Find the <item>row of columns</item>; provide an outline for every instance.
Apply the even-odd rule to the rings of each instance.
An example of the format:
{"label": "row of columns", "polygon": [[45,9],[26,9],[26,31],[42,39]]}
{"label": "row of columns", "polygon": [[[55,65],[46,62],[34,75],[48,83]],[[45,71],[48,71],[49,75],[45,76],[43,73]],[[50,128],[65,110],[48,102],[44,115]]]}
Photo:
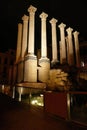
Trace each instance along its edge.
{"label": "row of columns", "polygon": [[[24,26],[23,29],[23,35],[22,52],[22,56],[23,58],[25,54],[27,49],[27,34],[30,34],[28,36],[29,40],[28,41],[28,53],[33,54],[34,54],[34,18],[35,12],[37,9],[33,6],[28,9],[29,13],[30,11],[29,29],[29,33],[28,32],[28,16],[24,15],[24,17],[22,19],[24,24],[23,25]],[[46,47],[47,42],[46,39],[47,41],[46,34],[46,19],[48,16],[47,14],[43,12],[40,16],[41,20],[41,47],[42,49],[41,53],[41,57],[47,57],[47,45]],[[56,29],[56,26],[57,20],[53,18],[50,21],[52,28],[51,26],[52,30],[52,62],[58,61],[57,43]],[[73,65],[74,63],[73,46],[72,33],[73,29],[69,27],[70,28],[66,29],[68,37],[67,42],[68,49],[68,53],[67,57],[69,65]],[[64,30],[66,26],[66,25],[62,23],[58,26],[60,30],[60,40],[61,48],[60,46],[61,52],[60,59],[62,59],[61,62],[62,63],[66,62],[66,50],[67,52],[65,45],[65,35]],[[75,31],[75,33],[73,33],[74,37],[75,49],[76,57],[76,61],[77,67],[80,63],[79,58],[79,43],[78,36],[79,32]],[[17,51],[17,55],[16,53],[17,58],[16,58],[17,60],[19,56],[20,58],[21,49],[22,48],[18,46],[21,46],[21,42],[22,32],[22,24],[17,25],[19,26],[18,33],[18,41],[17,46],[18,44]]]}
{"label": "row of columns", "polygon": [[[17,73],[17,81],[19,82],[23,81],[32,82],[37,82],[37,70],[39,70],[39,75],[38,73],[39,80],[43,82],[43,81],[45,82],[48,78],[48,69],[50,69],[50,62],[48,58],[47,57],[47,46],[46,29],[46,19],[48,16],[46,13],[42,12],[41,16],[40,14],[41,22],[41,58],[39,60],[40,69],[37,65],[37,58],[34,53],[34,43],[35,45],[34,41],[35,37],[34,35],[35,29],[34,25],[35,19],[35,13],[37,9],[31,5],[28,9],[29,15],[29,17],[25,15],[22,18],[23,22],[23,26],[20,22],[18,25],[18,33],[17,48],[16,57],[17,71],[18,75]],[[29,30],[28,27],[28,23],[29,25]],[[46,73],[46,77],[45,75]]]}
{"label": "row of columns", "polygon": [[[19,74],[20,76],[20,71],[22,76],[20,80],[18,81],[25,80],[23,81],[37,82],[37,58],[34,53],[34,48],[35,40],[34,42],[35,37],[34,35],[35,29],[34,24],[35,26],[35,13],[37,10],[37,8],[36,8],[31,5],[28,9],[29,15],[30,16],[25,15],[22,17],[23,23],[24,24],[19,23],[18,26],[18,34],[17,43],[16,60],[16,64],[18,64]],[[73,29],[69,27],[70,28],[66,29],[67,35],[67,39],[65,36],[65,29],[66,25],[63,23],[62,23],[59,25],[58,26],[60,30],[60,42],[59,40],[60,46],[60,63],[63,64],[67,62],[68,62],[69,65],[74,65],[74,55],[72,33]],[[40,64],[41,68],[39,68],[39,76],[40,80],[44,81],[44,77],[45,78],[47,79],[48,73],[49,68],[50,70],[50,61],[47,57],[47,43],[46,24],[46,20],[48,16],[49,15],[43,12],[42,12],[39,17],[41,18],[41,57],[39,60],[39,66]],[[52,31],[52,63],[55,63],[59,61],[58,56],[57,41],[56,24],[59,21],[54,18],[53,18],[48,22],[50,22]],[[73,33],[74,37],[75,48],[76,62],[76,66],[80,67],[79,66],[80,64],[79,49],[79,45],[78,34],[80,34],[76,31]],[[35,78],[32,79],[31,76],[32,78],[31,74],[34,74]],[[26,73],[27,70],[27,75]],[[66,45],[67,43],[67,47]],[[22,73],[21,71],[22,69]],[[29,80],[30,79],[32,80]]]}

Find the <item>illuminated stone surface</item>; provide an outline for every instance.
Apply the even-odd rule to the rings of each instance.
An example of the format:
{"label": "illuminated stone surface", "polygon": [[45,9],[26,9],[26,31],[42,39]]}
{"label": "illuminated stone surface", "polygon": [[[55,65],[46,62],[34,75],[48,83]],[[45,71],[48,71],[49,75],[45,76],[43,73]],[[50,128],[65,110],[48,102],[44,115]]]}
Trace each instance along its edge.
{"label": "illuminated stone surface", "polygon": [[28,16],[24,15],[22,18],[23,22],[22,37],[21,48],[21,54],[19,62],[17,66],[18,71],[17,82],[19,83],[23,81],[24,69],[24,57],[26,53],[27,47],[27,38],[28,24]]}
{"label": "illuminated stone surface", "polygon": [[61,64],[64,63],[66,63],[66,53],[65,40],[65,36],[64,29],[66,26],[66,25],[62,23],[58,26],[60,30],[60,37],[61,51],[61,56],[60,54],[61,58],[60,57],[61,60]]}
{"label": "illuminated stone surface", "polygon": [[[13,78],[14,78],[13,83],[21,80],[20,72],[22,71],[20,70],[21,69],[19,66],[20,66],[20,64],[18,64],[20,61],[21,60],[21,45],[22,45],[22,24],[21,23],[18,24],[17,49],[16,49],[16,61],[14,66],[14,70],[13,70]],[[16,81],[16,80],[18,80]],[[18,65],[17,64],[18,64]],[[23,67],[22,68],[23,68]],[[19,68],[19,69],[18,69]],[[18,71],[17,71],[18,70]],[[23,74],[22,75],[23,75]]]}
{"label": "illuminated stone surface", "polygon": [[38,80],[41,82],[47,82],[47,81],[49,77],[50,64],[50,60],[47,58],[42,58],[40,59],[39,60],[39,64],[40,66],[38,72]]}
{"label": "illuminated stone surface", "polygon": [[50,70],[49,74],[49,78],[47,82],[47,88],[50,90],[61,90],[59,91],[65,90],[69,90],[70,89],[69,86],[68,73],[66,73],[60,69],[54,69]]}
{"label": "illuminated stone surface", "polygon": [[57,20],[54,18],[53,17],[50,21],[52,29],[52,63],[56,64],[54,63],[58,62],[58,56],[57,49],[58,51],[57,46],[57,40],[56,27]]}
{"label": "illuminated stone surface", "polygon": [[34,28],[35,17],[35,13],[37,9],[33,6],[32,5],[28,8],[29,16],[29,28],[28,43],[28,53],[25,57],[24,65],[25,63],[24,70],[24,82],[37,82],[37,58],[34,53],[34,38],[35,40],[34,36],[34,32],[35,26]]}
{"label": "illuminated stone surface", "polygon": [[42,82],[46,82],[48,79],[50,67],[50,61],[47,57],[47,42],[46,31],[47,33],[46,28],[46,18],[49,16],[45,13],[43,11],[40,15],[41,21],[41,58],[39,59],[39,63],[40,67],[38,69],[38,80]]}
{"label": "illuminated stone surface", "polygon": [[21,42],[22,38],[22,24],[20,22],[18,25],[18,33],[17,40],[17,44],[16,57],[16,64],[20,58],[21,54],[21,44],[22,40]]}
{"label": "illuminated stone surface", "polygon": [[37,9],[36,7],[35,9],[35,7],[31,5],[28,9],[29,15],[29,29],[28,42],[28,53],[34,55],[34,38],[35,40],[34,36],[35,26],[34,28],[35,22],[35,13]]}
{"label": "illuminated stone surface", "polygon": [[59,46],[60,58],[60,63],[62,63],[62,45],[60,40],[59,42]]}
{"label": "illuminated stone surface", "polygon": [[48,16],[49,15],[43,12],[40,14],[41,22],[41,57],[45,57],[43,58],[47,57],[47,42],[46,31],[47,33],[46,28],[46,19]]}
{"label": "illuminated stone surface", "polygon": [[74,65],[74,57],[73,46],[72,33],[73,29],[69,27],[70,28],[66,29],[68,36],[68,64],[70,65]]}
{"label": "illuminated stone surface", "polygon": [[24,56],[25,56],[27,52],[26,53],[27,49],[27,41],[28,37],[27,39],[28,31],[28,17],[29,16],[25,15],[22,17],[23,23],[23,31],[22,44],[22,48],[21,57],[24,58]]}
{"label": "illuminated stone surface", "polygon": [[78,38],[79,32],[76,31],[72,34],[74,35],[74,39],[75,49],[76,61],[76,66],[79,67],[80,67],[80,59],[79,46],[79,42]]}
{"label": "illuminated stone surface", "polygon": [[27,56],[25,60],[25,64],[24,68],[25,66],[24,71],[24,82],[37,82],[37,57],[35,56]]}
{"label": "illuminated stone surface", "polygon": [[[57,42],[56,27],[57,20],[54,18],[53,18],[49,21],[51,25],[52,37],[52,61],[50,62],[50,60],[47,56],[47,38],[46,21],[48,16],[49,15],[44,12],[42,12],[39,16],[41,20],[41,48],[37,56],[34,53],[35,47],[35,40],[34,42],[35,36],[35,13],[37,10],[38,9],[31,5],[28,9],[29,15],[29,16],[24,15],[22,18],[23,22],[23,31],[22,28],[22,24],[19,24],[18,27],[18,35],[17,44],[16,63],[16,71],[15,78],[17,75],[17,83],[20,84],[22,83],[22,84],[20,87],[24,86],[27,87],[36,87],[28,83],[36,83],[37,84],[33,84],[37,86],[38,81],[39,82],[47,84],[51,89],[58,88],[58,86],[60,90],[69,90],[69,85],[71,84],[68,79],[68,73],[66,73],[61,69],[56,69],[50,68],[50,63],[55,64],[55,67],[57,67],[55,63],[59,62],[58,61],[58,53],[60,56],[60,58],[59,59],[61,64],[63,64],[68,63],[70,67],[71,66],[74,65],[74,51],[73,44],[72,33],[73,29],[69,27],[66,31],[67,32],[67,36],[65,36],[65,30],[64,30],[66,26],[64,23],[62,23],[57,27],[59,27],[60,35],[59,48],[57,46]],[[76,57],[76,61],[77,67],[79,64],[79,55],[78,34],[76,30],[73,34],[74,35],[75,49]],[[19,88],[19,101],[21,101],[21,90],[25,91],[23,89]],[[14,83],[16,81],[16,77],[15,79]],[[29,25],[28,22],[28,18],[29,20]],[[59,49],[59,53],[58,50],[58,48]],[[26,85],[27,82],[28,84]],[[23,32],[23,36],[22,34]],[[22,42],[21,40],[22,38]]]}
{"label": "illuminated stone surface", "polygon": [[69,51],[69,47],[68,43],[69,45],[68,40],[68,36],[65,37],[66,48],[66,52],[67,62],[67,64],[69,60],[69,56],[68,49]]}

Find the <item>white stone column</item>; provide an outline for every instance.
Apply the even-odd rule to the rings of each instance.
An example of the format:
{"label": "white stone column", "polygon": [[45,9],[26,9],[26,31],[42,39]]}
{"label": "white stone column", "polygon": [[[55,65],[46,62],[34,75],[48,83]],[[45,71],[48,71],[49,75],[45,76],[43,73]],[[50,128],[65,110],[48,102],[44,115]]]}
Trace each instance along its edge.
{"label": "white stone column", "polygon": [[36,8],[31,5],[28,9],[29,15],[29,20],[30,18],[29,23],[29,33],[28,46],[28,53],[32,55],[34,55],[34,34],[35,26],[34,28],[35,17],[35,13],[37,9],[38,8]]}
{"label": "white stone column", "polygon": [[21,54],[21,48],[22,36],[22,24],[20,22],[18,25],[18,30],[17,43],[16,56],[16,64],[20,58]]}
{"label": "white stone column", "polygon": [[25,57],[25,59],[24,63],[25,61],[24,66],[24,81],[27,82],[37,82],[37,58],[34,54],[34,38],[35,40],[34,33],[35,27],[34,26],[35,22],[34,24],[35,20],[35,12],[37,9],[31,5],[28,9],[29,15],[30,13],[29,18],[29,32],[28,39],[29,37],[28,42],[28,53]]}
{"label": "white stone column", "polygon": [[22,47],[21,52],[21,58],[18,64],[18,73],[17,76],[18,74],[17,79],[18,84],[19,82],[23,82],[24,78],[23,80],[24,76],[24,57],[26,53],[27,47],[27,40],[28,26],[28,16],[24,15],[22,18],[23,22],[23,29],[22,33],[23,31],[22,42],[21,49]]}
{"label": "white stone column", "polygon": [[40,57],[39,62],[40,68],[38,68],[38,80],[42,82],[46,82],[48,79],[50,67],[50,61],[47,57],[47,45],[46,30],[46,19],[48,16],[46,13],[42,12],[40,16],[41,20],[41,59]]}
{"label": "white stone column", "polygon": [[43,58],[47,57],[47,44],[46,31],[46,18],[49,16],[45,13],[43,11],[40,15],[41,21],[41,57]]}
{"label": "white stone column", "polygon": [[12,97],[14,100],[15,96],[15,86],[13,86],[12,90],[13,88],[12,93]]}
{"label": "white stone column", "polygon": [[61,64],[67,63],[66,62],[66,53],[65,40],[65,36],[64,29],[66,26],[66,25],[62,23],[58,26],[60,30],[60,37],[61,51],[61,56],[62,54],[61,59]]}
{"label": "white stone column", "polygon": [[65,39],[66,45],[66,56],[67,64],[69,60],[67,59],[69,58],[68,53],[69,48],[68,43],[69,45],[68,41],[68,37],[66,35]]}
{"label": "white stone column", "polygon": [[21,55],[22,59],[23,59],[26,53],[27,49],[27,42],[28,28],[28,17],[29,16],[25,15],[22,17],[23,23],[23,32],[22,45],[22,51]]}
{"label": "white stone column", "polygon": [[57,39],[56,28],[56,24],[58,20],[57,20],[54,18],[53,18],[50,20],[52,32],[52,63],[54,64],[58,62],[58,58],[57,45]]}
{"label": "white stone column", "polygon": [[62,46],[60,45],[62,45],[60,40],[59,42],[59,46],[60,58],[60,63],[62,63]]}
{"label": "white stone column", "polygon": [[79,39],[78,38],[79,32],[76,31],[72,34],[74,35],[74,39],[75,49],[76,61],[76,66],[79,67],[80,67],[80,59],[79,46]]}
{"label": "white stone column", "polygon": [[67,35],[68,39],[68,63],[70,66],[74,65],[74,57],[73,46],[72,33],[73,29],[69,27],[70,28],[66,29],[67,33],[68,37]]}

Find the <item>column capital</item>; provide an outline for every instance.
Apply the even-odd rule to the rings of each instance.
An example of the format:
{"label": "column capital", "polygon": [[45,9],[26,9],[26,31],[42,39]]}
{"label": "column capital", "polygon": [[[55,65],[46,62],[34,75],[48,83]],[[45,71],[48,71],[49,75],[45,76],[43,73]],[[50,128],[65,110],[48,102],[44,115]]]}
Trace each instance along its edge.
{"label": "column capital", "polygon": [[48,16],[49,15],[44,12],[42,12],[39,16],[40,18],[45,19],[48,17]]}
{"label": "column capital", "polygon": [[55,24],[59,21],[54,18],[52,18],[49,22],[52,24]]}
{"label": "column capital", "polygon": [[18,23],[18,26],[22,26],[22,23]]}
{"label": "column capital", "polygon": [[73,32],[74,37],[75,36],[80,34],[78,33],[80,32],[77,31]]}
{"label": "column capital", "polygon": [[61,24],[57,26],[60,28],[65,28],[66,26],[66,24],[62,23]]}
{"label": "column capital", "polygon": [[35,13],[37,10],[37,8],[31,5],[30,6],[28,9],[28,12],[33,13]]}
{"label": "column capital", "polygon": [[24,16],[22,18],[23,21],[28,21],[29,17],[28,16],[24,14]]}
{"label": "column capital", "polygon": [[66,29],[67,33],[70,33],[74,30],[70,27]]}

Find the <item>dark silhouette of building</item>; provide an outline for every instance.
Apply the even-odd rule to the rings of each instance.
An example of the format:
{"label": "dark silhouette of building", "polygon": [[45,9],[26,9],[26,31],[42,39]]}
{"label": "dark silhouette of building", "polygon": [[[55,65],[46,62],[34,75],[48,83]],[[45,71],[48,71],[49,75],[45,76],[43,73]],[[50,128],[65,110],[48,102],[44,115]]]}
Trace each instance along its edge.
{"label": "dark silhouette of building", "polygon": [[[9,81],[10,68],[11,70],[12,71],[12,69],[15,59],[15,50],[10,49],[4,53],[0,52],[0,84],[10,84],[8,83],[12,81]],[[11,71],[11,75],[12,73]]]}

